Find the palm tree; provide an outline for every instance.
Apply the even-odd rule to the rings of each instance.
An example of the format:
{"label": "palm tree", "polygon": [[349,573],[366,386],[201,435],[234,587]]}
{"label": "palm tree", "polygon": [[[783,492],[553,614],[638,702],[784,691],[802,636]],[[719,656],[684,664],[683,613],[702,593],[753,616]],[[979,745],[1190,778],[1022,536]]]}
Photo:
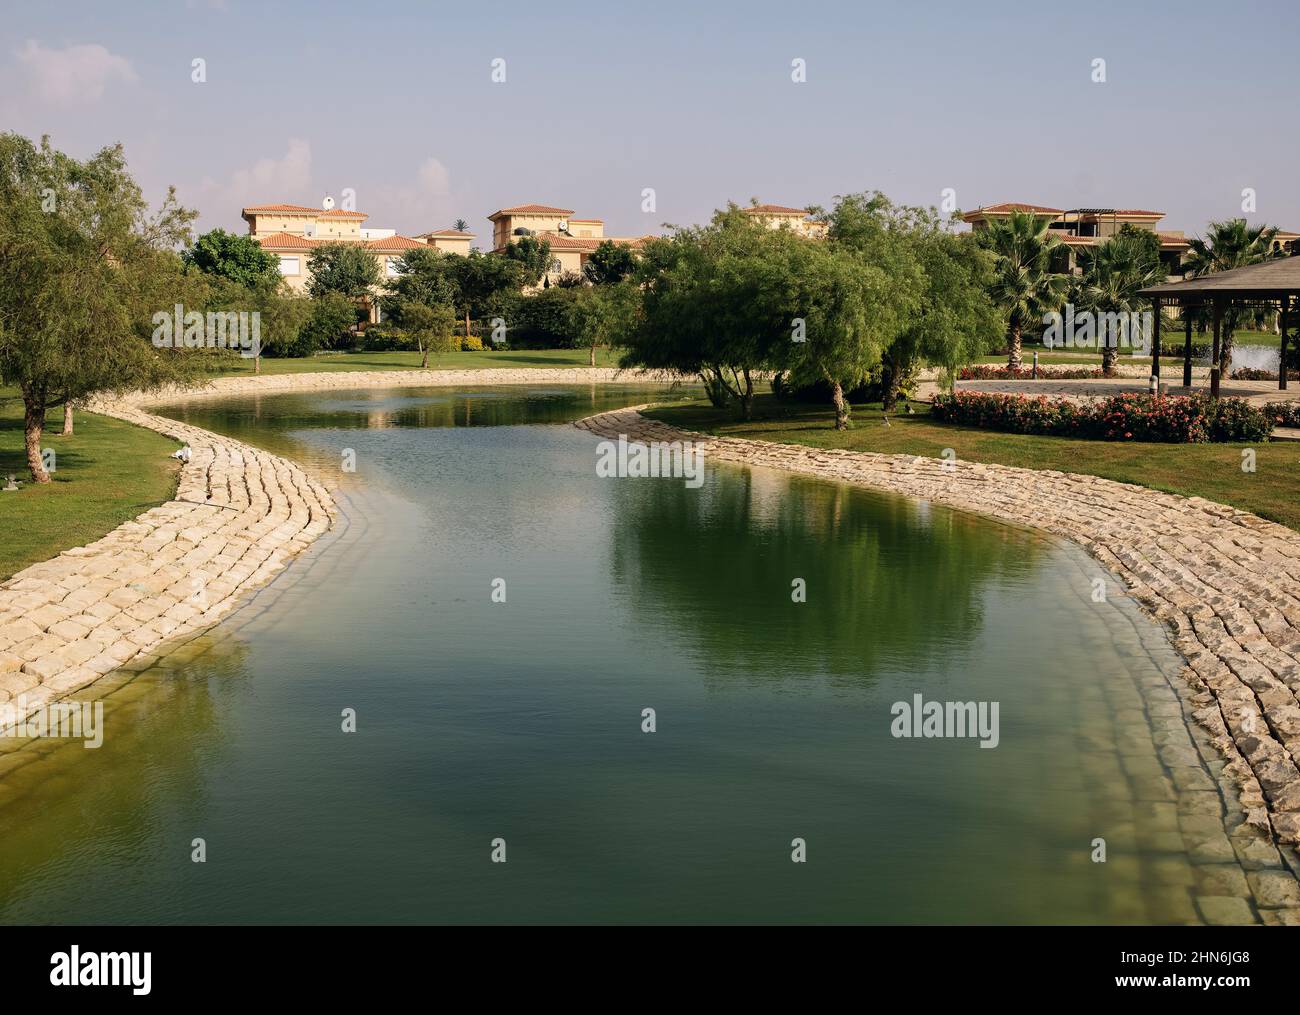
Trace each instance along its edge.
{"label": "palm tree", "polygon": [[[1077,305],[1094,314],[1123,314],[1128,322],[1136,322],[1150,301],[1138,295],[1142,289],[1163,283],[1166,278],[1166,271],[1159,261],[1158,246],[1154,249],[1139,236],[1119,233],[1097,247],[1080,250],[1080,259],[1083,275],[1075,287],[1074,298]],[[1099,316],[1097,336],[1102,345],[1102,367],[1105,377],[1114,376],[1118,354],[1117,335],[1103,335]]]}
{"label": "palm tree", "polygon": [[1053,255],[1061,246],[1061,239],[1049,232],[1049,220],[1028,212],[1013,211],[1006,218],[995,221],[979,234],[980,243],[996,255],[994,278],[989,288],[990,299],[1008,316],[1009,369],[1019,369],[1022,364],[1022,335],[1025,329],[1038,323],[1044,314],[1058,309],[1064,298],[1068,285],[1068,277],[1050,270]]}
{"label": "palm tree", "polygon": [[461,218],[459,218],[454,222],[453,227],[456,231],[463,232],[467,232],[467,221]]}
{"label": "palm tree", "polygon": [[[1272,242],[1278,230],[1271,226],[1248,227],[1245,218],[1225,221],[1210,222],[1207,239],[1195,238],[1189,240],[1189,249],[1183,269],[1186,274],[1197,277],[1257,263],[1274,256]],[[1221,374],[1225,373],[1230,362],[1233,345],[1233,334],[1238,322],[1239,310],[1229,306],[1224,315],[1219,367]]]}

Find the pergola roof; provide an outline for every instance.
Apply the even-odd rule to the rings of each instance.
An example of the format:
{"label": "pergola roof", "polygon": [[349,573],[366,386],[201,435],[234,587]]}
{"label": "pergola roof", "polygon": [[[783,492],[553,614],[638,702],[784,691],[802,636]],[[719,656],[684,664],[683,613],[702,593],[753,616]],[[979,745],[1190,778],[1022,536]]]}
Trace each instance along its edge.
{"label": "pergola roof", "polygon": [[1300,294],[1300,255],[1272,259],[1255,264],[1181,281],[1161,284],[1142,290],[1139,295],[1181,301],[1188,298],[1198,301],[1220,298],[1261,298]]}

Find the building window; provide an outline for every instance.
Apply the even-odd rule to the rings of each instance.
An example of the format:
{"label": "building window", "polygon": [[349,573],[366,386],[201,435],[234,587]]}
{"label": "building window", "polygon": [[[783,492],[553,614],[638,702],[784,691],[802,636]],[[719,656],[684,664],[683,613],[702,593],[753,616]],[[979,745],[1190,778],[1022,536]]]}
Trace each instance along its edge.
{"label": "building window", "polygon": [[279,259],[279,269],[281,274],[285,276],[300,274],[300,258],[295,256],[281,256]]}
{"label": "building window", "polygon": [[561,273],[563,269],[561,261],[558,259],[552,259],[550,263],[550,267],[549,269],[551,273],[557,274]]}

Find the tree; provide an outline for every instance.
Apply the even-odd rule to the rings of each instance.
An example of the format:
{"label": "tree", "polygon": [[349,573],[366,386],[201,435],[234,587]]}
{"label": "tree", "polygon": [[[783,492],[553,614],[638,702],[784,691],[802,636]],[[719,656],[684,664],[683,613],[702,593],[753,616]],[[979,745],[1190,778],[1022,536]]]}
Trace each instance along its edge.
{"label": "tree", "polygon": [[996,220],[978,234],[979,241],[996,255],[993,278],[988,290],[992,300],[1006,315],[1008,323],[1009,369],[1016,370],[1022,366],[1022,336],[1025,329],[1040,322],[1044,314],[1058,310],[1068,289],[1068,277],[1051,271],[1052,254],[1061,246],[1061,240],[1049,232],[1049,220],[1029,212],[1012,211],[1006,218]]}
{"label": "tree", "polygon": [[460,256],[445,253],[434,248],[422,248],[408,251],[394,263],[396,275],[386,281],[380,302],[385,313],[392,317],[399,317],[404,303],[419,303],[428,306],[457,305],[459,283],[454,262]]}
{"label": "tree", "polygon": [[505,257],[519,263],[521,267],[521,284],[531,286],[536,285],[548,271],[551,257],[551,246],[549,240],[541,239],[530,235],[521,237],[508,243],[504,252]]}
{"label": "tree", "polygon": [[448,278],[455,286],[455,304],[463,315],[466,337],[471,334],[471,318],[481,316],[495,305],[501,295],[522,288],[525,270],[520,261],[495,254],[484,254],[473,249],[467,256],[450,256],[445,264]]}
{"label": "tree", "polygon": [[993,255],[980,247],[971,233],[959,235],[949,232],[935,210],[893,205],[879,192],[841,198],[830,218],[829,241],[859,252],[915,294],[893,310],[898,327],[882,347],[879,382],[883,410],[892,411],[922,362],[943,368],[951,378],[957,368],[989,350],[1006,332],[1006,323],[987,294],[993,271]]}
{"label": "tree", "polygon": [[39,147],[15,133],[0,134],[0,376],[19,387],[24,401],[24,433],[28,465],[34,483],[51,481],[42,463],[41,445],[47,409],[97,394],[189,382],[202,368],[202,357],[150,344],[154,314],[171,311],[175,304],[202,306],[203,280],[187,278],[176,248],[189,241],[194,213],[178,205],[172,190],[154,216],[126,167],[122,146],[108,147],[82,162],[53,149],[44,137]]}
{"label": "tree", "polygon": [[630,246],[626,244],[617,244],[610,240],[603,240],[589,256],[583,270],[586,280],[594,285],[617,284],[630,277],[636,269],[636,259]]}
{"label": "tree", "polygon": [[587,287],[576,290],[570,310],[571,329],[576,338],[590,348],[589,366],[596,366],[596,351],[599,345],[610,345],[633,328],[639,307],[639,291],[629,282]]}
{"label": "tree", "polygon": [[1143,289],[1164,282],[1167,274],[1160,262],[1158,238],[1143,229],[1155,242],[1154,246],[1143,236],[1122,231],[1098,246],[1081,250],[1079,256],[1083,274],[1075,288],[1074,303],[1096,316],[1098,340],[1102,343],[1102,367],[1105,377],[1115,376],[1119,336],[1108,326],[1103,334],[1102,315],[1123,314],[1131,328],[1150,300],[1137,294]]}
{"label": "tree", "polygon": [[399,324],[416,339],[422,356],[421,369],[427,369],[430,349],[435,347],[438,352],[453,352],[455,345],[454,329],[456,320],[454,309],[445,305],[430,306],[422,303],[408,302],[401,305]]}
{"label": "tree", "polygon": [[[1278,231],[1276,227],[1268,226],[1249,227],[1244,218],[1224,221],[1211,221],[1207,238],[1196,237],[1189,240],[1189,249],[1183,267],[1186,274],[1197,277],[1258,263],[1273,256],[1272,243]],[[1221,373],[1226,373],[1232,357],[1235,330],[1239,322],[1239,309],[1229,306],[1224,313],[1219,366]]]}
{"label": "tree", "polygon": [[464,232],[468,231],[468,223],[463,218],[459,218],[454,221],[453,228],[459,232]]}
{"label": "tree", "polygon": [[280,356],[308,356],[323,348],[327,349],[337,347],[340,339],[357,324],[357,308],[353,300],[341,293],[327,291],[318,297],[304,302],[308,303],[306,318],[296,333],[290,334],[287,329],[279,336],[280,340],[273,343],[266,343],[268,350]]}
{"label": "tree", "polygon": [[733,406],[742,419],[748,419],[752,411],[755,372],[781,367],[789,353],[791,308],[775,313],[770,303],[759,303],[759,296],[781,281],[764,261],[764,250],[770,251],[769,238],[776,235],[732,204],[715,214],[708,226],[680,228],[670,237],[650,240],[644,245],[635,280],[642,289],[642,312],[617,340],[626,350],[621,361],[624,366],[698,373],[714,406]]}
{"label": "tree", "polygon": [[308,258],[309,277],[308,292],[314,299],[326,292],[336,292],[358,302],[369,298],[373,289],[380,282],[379,267],[374,256],[364,247],[355,243],[336,242],[322,244],[313,249]]}
{"label": "tree", "polygon": [[262,286],[275,287],[282,281],[278,268],[278,258],[250,236],[231,234],[218,227],[198,237],[192,246],[181,255],[186,268],[194,268],[207,274],[223,277],[253,290]]}

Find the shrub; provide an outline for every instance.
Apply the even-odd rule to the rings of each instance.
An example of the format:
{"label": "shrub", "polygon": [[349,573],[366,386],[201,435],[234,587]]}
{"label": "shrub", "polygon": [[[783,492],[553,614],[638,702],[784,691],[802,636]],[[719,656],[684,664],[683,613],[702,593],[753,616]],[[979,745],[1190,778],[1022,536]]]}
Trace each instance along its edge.
{"label": "shrub", "polygon": [[1265,406],[1264,411],[1273,421],[1276,425],[1280,426],[1300,428],[1300,402],[1274,402]]}
{"label": "shrub", "polygon": [[931,415],[938,420],[1004,432],[1108,440],[1126,440],[1167,443],[1254,442],[1265,440],[1274,426],[1274,417],[1239,398],[1212,399],[1205,395],[1156,397],[1146,394],[1121,394],[1082,405],[1039,397],[962,391],[935,396]]}
{"label": "shrub", "polygon": [[360,339],[359,346],[366,351],[405,351],[415,349],[416,345],[414,338],[403,331],[389,324],[377,324],[369,327],[364,331]]}
{"label": "shrub", "polygon": [[[1277,372],[1253,368],[1238,368],[1230,373],[1230,379],[1236,380],[1259,381],[1277,381],[1279,377]],[[1289,380],[1300,380],[1300,371],[1289,369],[1287,375]]]}
{"label": "shrub", "polygon": [[484,350],[484,342],[477,336],[473,334],[459,338],[461,351],[471,351],[476,352]]}
{"label": "shrub", "polygon": [[[1010,380],[1033,379],[1033,368],[1023,368],[1012,370],[1004,365],[975,365],[959,368],[957,380]],[[1103,371],[1099,368],[1074,368],[1055,366],[1046,367],[1041,364],[1038,371],[1039,378],[1063,379],[1084,379],[1099,378],[1103,376]]]}

